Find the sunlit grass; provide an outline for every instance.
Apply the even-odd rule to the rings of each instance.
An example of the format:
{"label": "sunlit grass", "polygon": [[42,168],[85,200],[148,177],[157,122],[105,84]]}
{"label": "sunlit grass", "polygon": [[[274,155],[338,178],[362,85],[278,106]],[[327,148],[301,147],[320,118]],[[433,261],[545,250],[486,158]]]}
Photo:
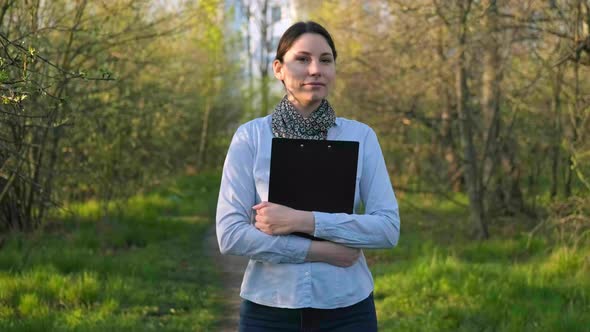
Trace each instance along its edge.
{"label": "sunlit grass", "polygon": [[[222,316],[217,273],[202,254],[202,234],[212,223],[218,179],[210,176],[182,179],[161,189],[109,206],[109,218],[103,218],[102,207],[95,202],[68,207],[83,216],[74,218],[69,214],[62,215],[63,221],[51,225],[42,236],[15,234],[6,240],[0,252],[0,331],[214,331]],[[398,248],[390,250],[370,251],[366,253],[375,278],[375,297],[381,331],[587,331],[590,324],[590,250],[587,246],[569,247],[553,243],[541,237],[530,239],[518,219],[491,227],[492,238],[484,242],[474,241],[471,225],[466,222],[465,197],[453,196],[456,203],[427,196],[406,196],[401,199],[402,231]],[[505,229],[512,222],[518,226]]]}
{"label": "sunlit grass", "polygon": [[[0,331],[213,331],[221,315],[218,276],[202,252],[204,231],[213,224],[208,207],[218,184],[214,177],[182,179],[169,187],[177,186],[175,197],[167,190],[135,197],[126,202],[122,213],[111,213],[108,218],[102,218],[101,207],[95,202],[71,206],[80,216],[70,213],[61,216],[62,220],[51,224],[41,236],[16,234],[6,240],[0,254]],[[114,205],[108,209],[121,208]]]}
{"label": "sunlit grass", "polygon": [[584,247],[575,249],[553,244],[541,238],[535,238],[530,242],[525,233],[516,230],[509,236],[499,236],[499,232],[489,240],[481,242],[470,239],[471,226],[466,223],[467,215],[465,210],[455,205],[454,211],[446,203],[441,205],[441,211],[427,199],[421,210],[410,209],[402,210],[402,229],[399,246],[393,250],[369,252],[368,256],[375,278],[375,295],[381,331],[587,331],[590,324],[590,248]]}

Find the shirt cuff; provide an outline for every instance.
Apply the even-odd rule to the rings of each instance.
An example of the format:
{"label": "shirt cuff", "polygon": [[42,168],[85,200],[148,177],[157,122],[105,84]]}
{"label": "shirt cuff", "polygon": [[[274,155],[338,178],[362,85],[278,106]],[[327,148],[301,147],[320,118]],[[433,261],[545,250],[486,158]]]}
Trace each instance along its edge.
{"label": "shirt cuff", "polygon": [[287,239],[285,247],[286,252],[291,258],[287,263],[301,263],[305,262],[305,258],[307,257],[308,251],[311,244],[311,240],[299,236],[293,235],[289,235]]}
{"label": "shirt cuff", "polygon": [[329,213],[313,211],[314,218],[315,222],[315,228],[313,236],[320,238],[322,238],[324,233],[325,233],[325,229],[327,225],[327,221],[330,216],[330,214]]}

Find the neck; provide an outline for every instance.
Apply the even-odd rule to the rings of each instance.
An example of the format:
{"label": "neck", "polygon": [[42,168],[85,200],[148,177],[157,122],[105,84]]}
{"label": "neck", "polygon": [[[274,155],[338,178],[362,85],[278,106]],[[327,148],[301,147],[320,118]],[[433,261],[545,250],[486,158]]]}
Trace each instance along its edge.
{"label": "neck", "polygon": [[289,96],[289,100],[293,105],[299,114],[303,116],[304,118],[308,118],[311,114],[314,111],[319,107],[322,101],[322,100],[312,102],[312,103],[307,104],[303,104],[291,96]]}

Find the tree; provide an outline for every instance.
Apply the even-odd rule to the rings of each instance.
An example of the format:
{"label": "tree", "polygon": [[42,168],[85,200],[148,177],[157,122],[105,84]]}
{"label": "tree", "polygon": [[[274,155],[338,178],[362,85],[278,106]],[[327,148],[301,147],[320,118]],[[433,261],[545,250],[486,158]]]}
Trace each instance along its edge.
{"label": "tree", "polygon": [[373,126],[378,132],[386,158],[392,159],[397,191],[431,192],[447,198],[449,188],[466,191],[473,222],[479,237],[487,238],[487,227],[496,217],[534,215],[541,196],[552,191],[546,184],[548,178],[566,194],[578,190],[583,180],[568,175],[588,173],[586,163],[574,163],[573,151],[581,151],[579,135],[588,126],[583,93],[588,87],[581,73],[585,71],[588,2],[575,0],[545,2],[491,1],[379,0],[363,1],[348,0],[343,2],[326,1],[319,4],[308,1],[300,1],[314,19],[326,25],[334,36],[339,53],[337,68],[340,82],[330,100],[339,114],[363,120]]}
{"label": "tree", "polygon": [[124,202],[127,197],[160,182],[166,178],[195,168],[197,164],[203,169],[219,163],[226,139],[228,127],[240,116],[240,98],[227,98],[239,83],[233,75],[237,68],[225,64],[220,29],[198,21],[215,18],[216,25],[222,25],[223,17],[209,15],[220,12],[220,1],[202,1],[197,4],[183,4],[160,7],[149,0],[119,0],[102,2],[80,1],[31,1],[25,2],[7,1],[0,9],[0,75],[3,100],[0,117],[0,232],[10,229],[30,230],[40,225],[52,208],[77,200],[96,199],[103,204],[106,218],[110,201]]}

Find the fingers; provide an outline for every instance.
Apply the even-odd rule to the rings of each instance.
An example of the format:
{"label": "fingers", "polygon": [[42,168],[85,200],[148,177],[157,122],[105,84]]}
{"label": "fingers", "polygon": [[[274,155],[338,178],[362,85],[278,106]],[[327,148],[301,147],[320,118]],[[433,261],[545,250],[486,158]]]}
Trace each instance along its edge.
{"label": "fingers", "polygon": [[252,207],[252,209],[257,210],[258,210],[269,205],[269,202],[265,201],[263,201],[259,203]]}
{"label": "fingers", "polygon": [[269,235],[274,235],[273,230],[270,226],[271,225],[266,224],[263,220],[256,217],[256,221],[254,225],[258,230]]}
{"label": "fingers", "polygon": [[256,216],[255,217],[255,221],[254,226],[260,230],[267,229],[268,229],[270,225],[269,224],[267,221],[267,218],[258,215]]}
{"label": "fingers", "polygon": [[269,235],[273,235],[269,228],[264,227],[258,223],[256,223],[255,226],[258,230]]}

